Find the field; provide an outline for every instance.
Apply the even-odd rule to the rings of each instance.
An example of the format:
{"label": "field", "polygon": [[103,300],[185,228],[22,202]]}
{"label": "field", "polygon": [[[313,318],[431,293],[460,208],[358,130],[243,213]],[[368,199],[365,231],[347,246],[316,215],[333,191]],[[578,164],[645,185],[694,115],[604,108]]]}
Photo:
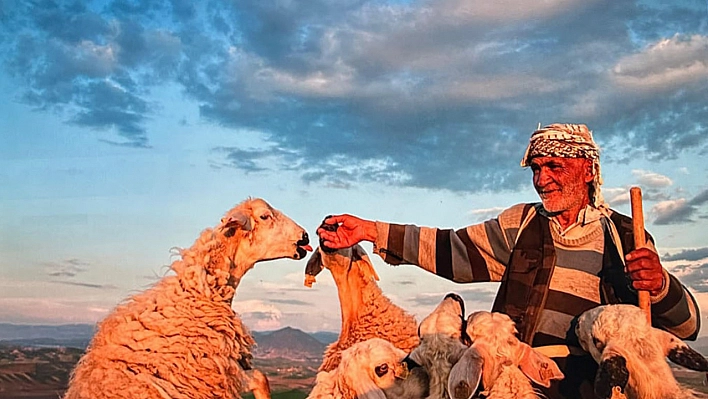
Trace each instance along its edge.
{"label": "field", "polygon": [[[65,348],[0,347],[0,399],[56,399],[61,397],[66,388],[70,372],[82,353],[81,349]],[[254,360],[254,366],[266,374],[269,379],[274,399],[304,399],[313,385],[319,361],[315,359],[304,361],[282,358]],[[705,374],[674,367],[674,372],[678,380],[683,384],[708,395],[708,388]],[[247,399],[252,399],[252,395],[243,395]]]}

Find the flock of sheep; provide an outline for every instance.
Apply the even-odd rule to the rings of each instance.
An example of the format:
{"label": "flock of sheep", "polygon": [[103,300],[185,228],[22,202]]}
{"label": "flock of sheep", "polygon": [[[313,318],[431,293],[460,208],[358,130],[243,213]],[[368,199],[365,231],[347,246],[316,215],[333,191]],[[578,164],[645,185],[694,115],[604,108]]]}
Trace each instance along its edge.
{"label": "flock of sheep", "polygon": [[[74,369],[65,399],[133,398],[164,399],[239,398],[241,393],[251,391],[257,399],[271,398],[267,377],[251,367],[251,349],[255,342],[231,306],[236,289],[245,273],[260,261],[282,258],[303,259],[311,248],[306,230],[261,199],[247,199],[229,211],[217,226],[204,230],[192,247],[180,251],[181,258],[170,265],[173,272],[151,288],[122,302],[101,322],[87,351]],[[517,339],[514,324],[505,314],[476,311],[466,316],[462,298],[449,293],[430,314],[418,324],[413,316],[390,301],[377,285],[378,276],[362,247],[333,250],[319,245],[307,263],[305,285],[311,285],[319,272],[328,268],[337,286],[341,307],[342,327],[338,340],[328,346],[309,398],[376,399],[404,398],[409,399],[536,398],[541,395],[534,386],[547,386],[565,376],[551,359]],[[708,371],[708,361],[676,337],[647,325],[644,314],[632,305],[607,305],[593,309],[580,316],[576,331],[582,346],[600,364],[594,388],[600,398],[687,398],[695,394],[677,384],[665,358],[695,370]]]}

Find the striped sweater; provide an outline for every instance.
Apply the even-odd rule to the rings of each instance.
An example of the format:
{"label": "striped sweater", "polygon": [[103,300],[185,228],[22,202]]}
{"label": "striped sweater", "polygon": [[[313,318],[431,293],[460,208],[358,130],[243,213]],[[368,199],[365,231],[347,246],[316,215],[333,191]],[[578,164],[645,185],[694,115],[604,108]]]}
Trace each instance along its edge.
{"label": "striped sweater", "polygon": [[[585,311],[600,304],[600,273],[603,257],[605,229],[615,230],[609,220],[610,210],[601,210],[588,206],[580,212],[577,222],[563,230],[555,219],[546,214],[540,206],[531,208],[531,214],[524,215],[524,204],[518,204],[504,211],[496,218],[458,230],[442,229],[376,222],[378,237],[373,248],[388,264],[414,264],[430,272],[450,280],[461,283],[501,280],[520,231],[538,209],[539,214],[550,219],[550,228],[556,252],[556,265],[551,279],[545,308],[541,312],[533,342],[534,346],[567,343],[566,339],[573,318]],[[695,339],[700,326],[697,304],[685,287],[674,277],[665,272],[668,283],[660,294],[651,298],[654,324],[671,332],[683,339]],[[612,237],[621,255],[622,249],[615,231]]]}

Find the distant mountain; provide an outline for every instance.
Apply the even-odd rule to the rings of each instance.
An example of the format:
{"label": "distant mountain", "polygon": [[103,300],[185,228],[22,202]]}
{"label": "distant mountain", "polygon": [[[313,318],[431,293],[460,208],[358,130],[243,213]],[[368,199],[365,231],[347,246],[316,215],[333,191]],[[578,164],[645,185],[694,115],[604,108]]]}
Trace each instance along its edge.
{"label": "distant mountain", "polygon": [[319,341],[326,345],[328,345],[331,343],[335,342],[339,338],[339,334],[340,333],[336,332],[318,331],[320,332],[308,333],[312,336]]}
{"label": "distant mountain", "polygon": [[286,327],[280,330],[269,332],[254,332],[254,337],[257,341],[257,345],[254,351],[254,356],[260,358],[283,358],[295,360],[308,360],[321,359],[323,353],[325,348],[325,344],[319,341],[312,336],[298,329],[290,327]]}
{"label": "distant mountain", "polygon": [[[255,350],[255,355],[266,358],[305,359],[311,360],[321,359],[325,346],[338,338],[339,333],[327,332],[306,333],[290,326],[276,331],[258,332],[252,332],[258,344]],[[55,326],[47,325],[27,325],[0,323],[0,344],[40,347],[68,347],[85,349],[93,336],[95,325],[85,324],[59,325]]]}
{"label": "distant mountain", "polygon": [[95,331],[95,325],[87,324],[49,325],[25,325],[4,323],[0,323],[0,343],[15,345],[42,346],[61,346],[85,349],[93,336]]}

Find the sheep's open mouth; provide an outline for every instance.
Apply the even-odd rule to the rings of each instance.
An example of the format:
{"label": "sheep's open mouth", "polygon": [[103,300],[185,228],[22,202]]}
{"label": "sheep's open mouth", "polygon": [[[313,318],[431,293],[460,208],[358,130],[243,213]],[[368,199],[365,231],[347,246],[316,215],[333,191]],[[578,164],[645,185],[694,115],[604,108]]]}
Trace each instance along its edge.
{"label": "sheep's open mouth", "polygon": [[314,251],[309,244],[309,238],[307,233],[304,233],[302,239],[296,242],[296,247],[297,245],[295,259],[304,259],[308,252]]}

